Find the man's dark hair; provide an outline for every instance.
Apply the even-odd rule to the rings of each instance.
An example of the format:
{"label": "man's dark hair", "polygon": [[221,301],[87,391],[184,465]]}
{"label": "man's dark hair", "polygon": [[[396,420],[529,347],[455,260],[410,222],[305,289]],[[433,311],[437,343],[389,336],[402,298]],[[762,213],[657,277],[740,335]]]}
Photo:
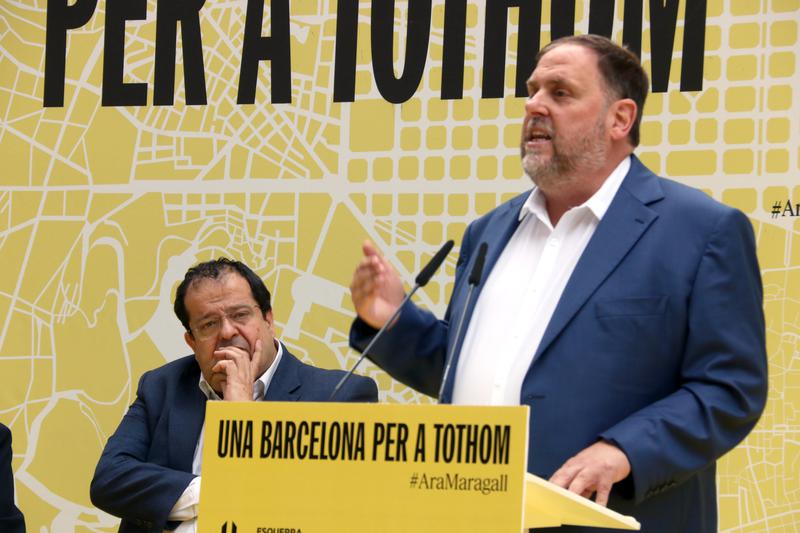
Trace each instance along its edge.
{"label": "man's dark hair", "polygon": [[222,257],[209,261],[200,263],[192,267],[187,271],[183,280],[177,288],[174,303],[174,311],[187,332],[191,333],[188,313],[185,306],[185,296],[188,289],[193,285],[203,279],[220,279],[223,275],[231,273],[238,273],[248,282],[253,297],[256,301],[263,316],[271,309],[270,294],[261,278],[246,265],[241,262]]}
{"label": "man's dark hair", "polygon": [[602,36],[590,34],[563,37],[549,43],[539,51],[535,60],[534,69],[542,57],[548,52],[561,45],[572,44],[587,48],[595,52],[598,58],[598,68],[603,78],[610,97],[617,99],[629,98],[635,102],[637,107],[637,115],[628,137],[633,146],[638,146],[640,139],[640,126],[645,102],[649,87],[649,80],[641,65],[639,58],[631,51]]}

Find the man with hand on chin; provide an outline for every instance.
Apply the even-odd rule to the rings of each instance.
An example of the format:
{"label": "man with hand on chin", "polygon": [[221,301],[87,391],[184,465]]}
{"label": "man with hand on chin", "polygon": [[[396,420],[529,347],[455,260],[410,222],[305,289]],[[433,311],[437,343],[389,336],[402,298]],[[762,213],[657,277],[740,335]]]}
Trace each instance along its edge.
{"label": "man with hand on chin", "polygon": [[[243,263],[222,258],[199,264],[188,271],[176,292],[174,310],[185,328],[184,339],[194,352],[147,373],[141,377],[136,398],[102,453],[90,489],[92,502],[99,508],[122,518],[120,531],[155,532],[176,528],[180,531],[195,531],[199,498],[203,426],[206,401],[326,401],[344,372],[319,369],[300,362],[276,339],[269,292],[260,278]],[[377,401],[377,387],[372,379],[354,375],[336,396],[343,401]]]}

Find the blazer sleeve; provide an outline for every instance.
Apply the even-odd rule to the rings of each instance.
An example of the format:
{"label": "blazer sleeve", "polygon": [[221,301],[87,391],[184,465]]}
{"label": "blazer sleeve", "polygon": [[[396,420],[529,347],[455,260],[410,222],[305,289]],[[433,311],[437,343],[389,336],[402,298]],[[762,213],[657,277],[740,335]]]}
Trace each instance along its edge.
{"label": "blazer sleeve", "polygon": [[159,398],[156,386],[150,382],[153,373],[148,372],[141,377],[137,391],[137,397],[124,416],[118,428],[109,439],[101,455],[90,486],[90,495],[92,503],[99,508],[113,515],[129,521],[145,530],[160,531],[165,530],[168,515],[175,503],[194,477],[191,473],[173,469],[150,461],[153,425],[150,421],[157,420],[163,404],[163,398]]}
{"label": "blazer sleeve", "polygon": [[753,230],[748,219],[738,210],[726,209],[711,233],[699,263],[688,303],[688,331],[680,371],[680,386],[675,392],[627,417],[601,434],[601,438],[615,443],[625,452],[631,464],[635,501],[639,501],[673,487],[713,462],[741,441],[756,424],[765,406],[767,390],[767,366],[761,280],[755,252]]}
{"label": "blazer sleeve", "polygon": [[345,383],[338,395],[337,401],[360,403],[376,403],[378,400],[378,390],[376,382],[372,379],[366,376],[352,375],[350,379]]}

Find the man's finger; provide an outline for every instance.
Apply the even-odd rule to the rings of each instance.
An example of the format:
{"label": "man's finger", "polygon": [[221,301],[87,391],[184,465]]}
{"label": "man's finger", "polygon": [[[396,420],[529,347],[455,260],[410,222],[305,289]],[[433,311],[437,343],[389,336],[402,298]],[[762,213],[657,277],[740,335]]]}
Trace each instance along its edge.
{"label": "man's finger", "polygon": [[607,506],[610,492],[611,488],[611,484],[601,483],[597,486],[596,494],[597,494],[595,499],[596,503],[603,506]]}
{"label": "man's finger", "polygon": [[601,505],[607,505],[610,492],[613,484],[629,475],[631,468],[626,456],[618,447],[603,441],[598,441],[568,460],[551,478],[552,482],[584,497],[590,497],[592,493],[596,494],[595,501]]}
{"label": "man's finger", "polygon": [[365,257],[379,256],[380,255],[377,249],[373,243],[368,239],[363,242],[362,247],[362,251]]}
{"label": "man's finger", "polygon": [[227,359],[223,359],[218,361],[212,368],[212,372],[217,373],[225,373],[226,375],[230,375],[231,369],[235,370],[235,363]]}
{"label": "man's finger", "polygon": [[250,355],[250,377],[254,380],[260,364],[263,358],[263,351],[262,353],[263,343],[259,337],[255,342],[253,351]]}
{"label": "man's finger", "polygon": [[351,287],[351,291],[366,294],[370,292],[373,284],[373,278],[375,274],[366,266],[359,266],[353,277]]}
{"label": "man's finger", "polygon": [[235,361],[240,359],[244,357],[250,358],[250,354],[248,350],[238,346],[232,344],[225,346],[221,347],[215,350],[214,354],[220,356],[224,359]]}
{"label": "man's finger", "polygon": [[378,250],[371,241],[366,240],[362,246],[364,257],[359,264],[359,268],[363,267],[371,272],[372,276],[378,276],[387,272],[390,272],[392,268],[388,261]]}
{"label": "man's finger", "polygon": [[552,475],[549,481],[563,488],[568,488],[574,478],[575,474],[569,466],[564,465],[557,471]]}
{"label": "man's finger", "polygon": [[592,474],[588,468],[583,468],[573,478],[568,487],[568,491],[581,495],[589,494],[589,496],[593,493],[596,484]]}
{"label": "man's finger", "polygon": [[377,263],[364,260],[358,266],[353,276],[350,287],[352,295],[356,298],[370,295],[375,289],[376,281],[381,273]]}

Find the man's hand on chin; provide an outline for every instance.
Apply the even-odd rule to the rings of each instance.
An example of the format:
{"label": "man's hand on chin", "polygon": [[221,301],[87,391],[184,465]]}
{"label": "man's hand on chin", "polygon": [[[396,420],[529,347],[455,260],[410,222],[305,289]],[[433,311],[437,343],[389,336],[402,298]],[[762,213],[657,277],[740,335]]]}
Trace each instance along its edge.
{"label": "man's hand on chin", "polygon": [[222,385],[223,399],[227,401],[253,401],[253,384],[256,377],[255,373],[262,347],[262,341],[258,338],[252,353],[236,345],[222,347],[215,351],[215,356],[221,358],[213,368],[214,372],[225,371],[226,378]]}
{"label": "man's hand on chin", "polygon": [[621,449],[614,445],[604,441],[599,441],[586,448],[565,462],[551,477],[550,481],[555,484],[588,498],[596,492],[595,502],[606,507],[612,485],[626,478],[630,473],[631,467],[627,457]]}

